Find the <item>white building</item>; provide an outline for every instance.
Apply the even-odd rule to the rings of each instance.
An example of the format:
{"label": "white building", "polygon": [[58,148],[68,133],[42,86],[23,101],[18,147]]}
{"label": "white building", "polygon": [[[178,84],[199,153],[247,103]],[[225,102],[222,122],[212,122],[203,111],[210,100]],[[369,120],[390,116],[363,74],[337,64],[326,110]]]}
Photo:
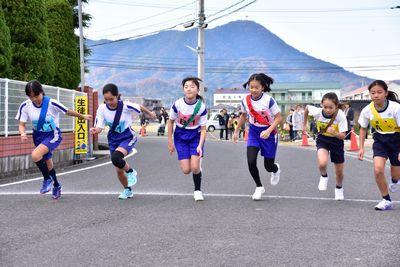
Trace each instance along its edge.
{"label": "white building", "polygon": [[[343,95],[342,98],[344,100],[370,100],[370,96],[368,88],[368,85],[367,85],[354,90],[350,92]],[[388,86],[388,90],[395,92],[399,97],[400,95],[400,85],[396,83],[392,82],[387,82]]]}
{"label": "white building", "polygon": [[[297,104],[306,104],[313,103],[315,104],[320,103],[323,95],[329,92],[333,92],[337,94],[340,99],[340,95],[341,87],[339,83],[333,82],[327,83],[288,83],[272,84],[270,93],[278,103],[283,113],[286,113],[290,107],[293,107]],[[230,105],[236,107],[240,105],[241,101],[246,94],[248,94],[248,90],[233,88],[235,89],[217,89],[214,94],[214,106],[221,104]]]}

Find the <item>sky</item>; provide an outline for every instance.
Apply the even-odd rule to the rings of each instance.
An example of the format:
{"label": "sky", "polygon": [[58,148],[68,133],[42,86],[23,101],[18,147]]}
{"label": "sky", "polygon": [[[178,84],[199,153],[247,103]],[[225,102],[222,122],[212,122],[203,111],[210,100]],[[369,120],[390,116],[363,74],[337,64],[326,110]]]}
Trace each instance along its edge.
{"label": "sky", "polygon": [[[354,73],[376,79],[391,80],[400,79],[400,8],[390,8],[400,6],[400,1],[385,0],[240,0],[204,0],[206,20],[210,29],[237,20],[251,20],[260,24],[278,36],[288,44],[309,55],[341,66]],[[84,29],[84,36],[92,40],[106,39],[113,40],[145,34],[176,26],[173,30],[186,30],[181,24],[196,19],[197,13],[197,1],[189,0],[90,0],[83,7],[84,12],[91,14],[93,18],[89,28]],[[250,3],[246,8],[240,8]]]}

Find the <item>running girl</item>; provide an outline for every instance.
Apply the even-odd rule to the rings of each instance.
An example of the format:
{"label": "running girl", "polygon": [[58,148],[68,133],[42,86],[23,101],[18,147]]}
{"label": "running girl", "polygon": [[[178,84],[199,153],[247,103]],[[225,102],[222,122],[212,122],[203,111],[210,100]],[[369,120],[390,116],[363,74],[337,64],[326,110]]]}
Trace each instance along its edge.
{"label": "running girl", "polygon": [[126,104],[121,100],[118,91],[118,87],[114,84],[105,84],[103,88],[103,95],[105,102],[98,107],[94,128],[89,129],[91,134],[100,134],[106,125],[110,127],[107,137],[111,156],[111,160],[116,170],[118,178],[124,188],[123,192],[119,195],[119,199],[133,198],[133,192],[131,187],[136,184],[137,181],[136,172],[124,159],[132,150],[137,140],[136,132],[131,128],[132,120],[132,113],[137,114],[144,112],[148,114],[154,119],[156,119],[156,114],[143,106],[136,104]]}
{"label": "running girl", "polygon": [[22,141],[27,141],[26,127],[26,123],[29,119],[32,123],[33,129],[33,141],[36,148],[32,152],[32,159],[40,170],[44,178],[40,192],[42,194],[49,192],[53,183],[52,196],[53,199],[60,199],[62,186],[59,182],[53,166],[52,153],[60,144],[62,140],[61,131],[59,127],[59,113],[65,114],[87,120],[91,119],[91,115],[83,115],[73,110],[72,111],[56,100],[46,96],[44,91],[40,82],[36,80],[32,80],[25,85],[25,92],[29,99],[23,102],[20,106],[17,113],[16,118],[19,122],[19,131]]}

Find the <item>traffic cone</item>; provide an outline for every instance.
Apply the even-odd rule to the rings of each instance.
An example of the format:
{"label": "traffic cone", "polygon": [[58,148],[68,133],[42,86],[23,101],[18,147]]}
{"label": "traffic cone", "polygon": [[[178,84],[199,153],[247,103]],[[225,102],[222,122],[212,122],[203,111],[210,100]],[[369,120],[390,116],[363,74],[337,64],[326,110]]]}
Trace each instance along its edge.
{"label": "traffic cone", "polygon": [[348,150],[349,151],[358,151],[359,149],[356,135],[354,131],[354,128],[351,129],[350,147]]}
{"label": "traffic cone", "polygon": [[308,143],[308,137],[305,131],[303,131],[302,136],[302,142],[301,146],[310,146]]}
{"label": "traffic cone", "polygon": [[246,128],[244,132],[244,141],[247,141],[248,139],[248,129]]}
{"label": "traffic cone", "polygon": [[145,129],[143,126],[140,130],[140,136],[145,137],[146,135]]}

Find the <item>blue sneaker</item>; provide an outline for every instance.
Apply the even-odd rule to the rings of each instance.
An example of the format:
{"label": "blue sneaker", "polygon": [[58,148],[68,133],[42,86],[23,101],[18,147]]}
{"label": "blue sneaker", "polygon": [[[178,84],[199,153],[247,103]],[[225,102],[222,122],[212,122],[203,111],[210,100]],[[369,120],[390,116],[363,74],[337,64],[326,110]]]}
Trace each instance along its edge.
{"label": "blue sneaker", "polygon": [[128,189],[124,189],[124,191],[120,194],[118,198],[121,199],[125,199],[134,197],[133,196],[133,194],[132,190]]}
{"label": "blue sneaker", "polygon": [[137,173],[133,168],[133,172],[127,173],[126,174],[128,182],[128,187],[134,186],[137,182]]}
{"label": "blue sneaker", "polygon": [[58,187],[53,187],[52,194],[52,198],[55,199],[59,199],[61,196],[61,192],[62,186],[60,183]]}
{"label": "blue sneaker", "polygon": [[48,180],[43,180],[42,186],[40,190],[41,195],[42,194],[45,194],[49,192],[51,189],[52,183],[52,179],[46,179]]}

